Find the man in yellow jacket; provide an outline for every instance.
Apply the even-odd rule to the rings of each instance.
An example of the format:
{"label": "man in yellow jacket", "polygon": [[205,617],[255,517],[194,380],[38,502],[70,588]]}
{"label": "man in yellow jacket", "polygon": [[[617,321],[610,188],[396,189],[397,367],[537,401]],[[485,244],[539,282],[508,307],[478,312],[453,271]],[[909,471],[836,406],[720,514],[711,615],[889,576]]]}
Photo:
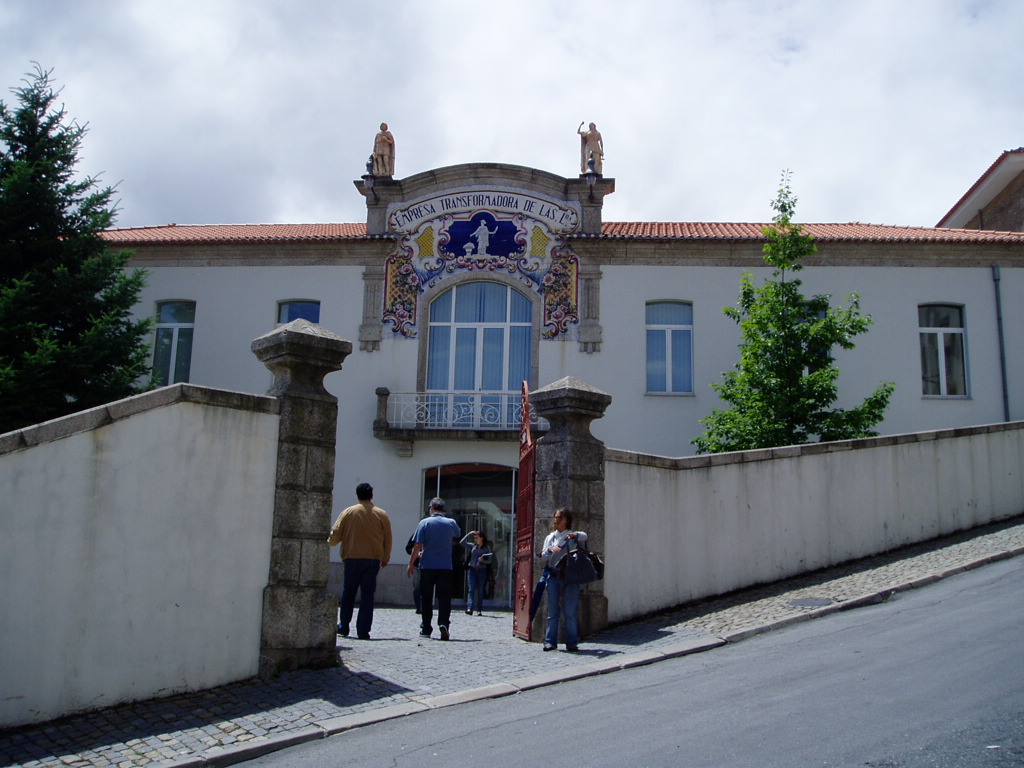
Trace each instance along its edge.
{"label": "man in yellow jacket", "polygon": [[392,546],[392,531],[390,521],[386,511],[373,505],[373,487],[368,483],[361,483],[356,487],[357,504],[345,509],[334,524],[328,540],[330,546],[341,544],[340,552],[344,568],[344,581],[340,605],[338,633],[345,637],[349,636],[351,619],[354,609],[356,592],[360,592],[360,604],[357,619],[357,637],[369,641],[373,618],[374,598],[378,572],[389,563]]}

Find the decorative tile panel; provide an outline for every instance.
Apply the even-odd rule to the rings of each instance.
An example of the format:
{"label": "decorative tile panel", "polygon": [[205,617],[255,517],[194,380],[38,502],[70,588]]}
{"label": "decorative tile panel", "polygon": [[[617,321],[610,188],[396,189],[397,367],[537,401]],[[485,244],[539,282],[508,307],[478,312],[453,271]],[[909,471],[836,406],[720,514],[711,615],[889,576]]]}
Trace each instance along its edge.
{"label": "decorative tile panel", "polygon": [[414,339],[419,296],[449,277],[464,272],[506,273],[543,298],[543,337],[552,339],[566,332],[569,326],[579,322],[578,258],[565,245],[565,235],[579,227],[580,214],[576,204],[565,204],[513,191],[490,189],[452,192],[405,204],[390,207],[388,217],[389,227],[397,236],[397,250],[387,261],[383,322],[392,326],[393,332]]}

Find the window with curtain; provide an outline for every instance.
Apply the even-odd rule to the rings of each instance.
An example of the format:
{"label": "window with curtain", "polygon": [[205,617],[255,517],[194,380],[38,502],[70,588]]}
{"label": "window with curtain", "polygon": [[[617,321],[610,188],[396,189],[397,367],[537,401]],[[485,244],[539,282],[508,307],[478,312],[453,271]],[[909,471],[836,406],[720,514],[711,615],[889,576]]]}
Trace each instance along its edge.
{"label": "window with curtain", "polygon": [[157,304],[152,378],[155,386],[164,386],[176,383],[189,381],[193,340],[196,303],[192,301],[164,301]]}
{"label": "window with curtain", "polygon": [[522,382],[529,379],[531,367],[532,333],[532,304],[525,295],[504,284],[484,281],[462,283],[438,296],[429,308],[426,391],[449,393],[432,399],[437,409],[446,408],[444,420],[451,426],[502,426],[510,417],[510,409],[517,405]]}
{"label": "window with curtain", "polygon": [[965,356],[964,307],[954,305],[930,304],[918,306],[922,379],[922,393],[926,396],[953,397],[967,397],[967,386]]}
{"label": "window with curtain", "polygon": [[646,389],[649,394],[693,394],[692,352],[693,340],[692,304],[673,301],[649,302],[646,306]]}
{"label": "window with curtain", "polygon": [[320,313],[320,302],[313,300],[290,300],[278,302],[278,314],[277,323],[284,324],[301,318],[313,323],[319,323]]}

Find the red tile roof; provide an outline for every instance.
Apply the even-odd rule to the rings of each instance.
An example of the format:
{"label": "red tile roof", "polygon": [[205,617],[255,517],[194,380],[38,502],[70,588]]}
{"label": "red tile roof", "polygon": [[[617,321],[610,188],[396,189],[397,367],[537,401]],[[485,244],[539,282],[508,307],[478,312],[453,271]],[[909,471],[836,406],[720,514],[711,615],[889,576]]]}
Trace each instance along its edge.
{"label": "red tile roof", "polygon": [[[866,224],[855,222],[851,223],[813,223],[801,224],[804,232],[819,241],[872,242],[1011,242],[1024,243],[1024,233]],[[762,230],[769,225],[760,223],[642,222],[608,222],[603,224],[601,236],[612,238],[645,239],[729,240],[736,241],[764,239]]]}
{"label": "red tile roof", "polygon": [[[176,225],[108,230],[103,235],[112,244],[126,247],[165,244],[195,244],[265,242],[340,241],[367,238],[367,226],[362,223],[335,223],[327,224]],[[1008,232],[865,224],[856,223],[826,223],[802,224],[804,232],[823,242],[980,242],[1024,243],[1024,232]],[[605,222],[600,235],[578,235],[574,237],[596,237],[617,239],[754,241],[763,240],[762,230],[767,224],[751,223],[684,222]]]}
{"label": "red tile roof", "polygon": [[249,224],[227,225],[181,225],[173,224],[161,226],[106,230],[104,236],[107,240],[118,245],[147,245],[169,243],[186,244],[239,242],[326,241],[367,238],[367,226],[363,223],[350,224],[335,223],[331,224]]}

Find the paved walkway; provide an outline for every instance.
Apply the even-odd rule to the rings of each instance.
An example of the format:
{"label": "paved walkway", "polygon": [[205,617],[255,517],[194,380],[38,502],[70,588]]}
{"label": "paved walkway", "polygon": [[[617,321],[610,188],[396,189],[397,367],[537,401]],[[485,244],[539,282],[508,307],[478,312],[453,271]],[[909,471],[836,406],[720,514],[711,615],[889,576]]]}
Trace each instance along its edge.
{"label": "paved walkway", "polygon": [[895,591],[913,588],[1000,559],[1024,553],[1024,518],[1012,520],[840,567],[665,612],[607,630],[584,641],[579,653],[547,652],[511,636],[511,613],[488,612],[482,617],[453,613],[451,642],[418,638],[418,618],[411,608],[381,608],[376,611],[372,641],[338,638],[342,668],[290,673],[268,682],[238,683],[203,692],[115,707],[50,723],[0,732],[0,764],[35,768],[65,766],[195,766],[232,764],[288,745],[322,737],[376,721],[481,698],[499,696],[593,674],[603,673],[709,649],[790,623],[886,599]]}

